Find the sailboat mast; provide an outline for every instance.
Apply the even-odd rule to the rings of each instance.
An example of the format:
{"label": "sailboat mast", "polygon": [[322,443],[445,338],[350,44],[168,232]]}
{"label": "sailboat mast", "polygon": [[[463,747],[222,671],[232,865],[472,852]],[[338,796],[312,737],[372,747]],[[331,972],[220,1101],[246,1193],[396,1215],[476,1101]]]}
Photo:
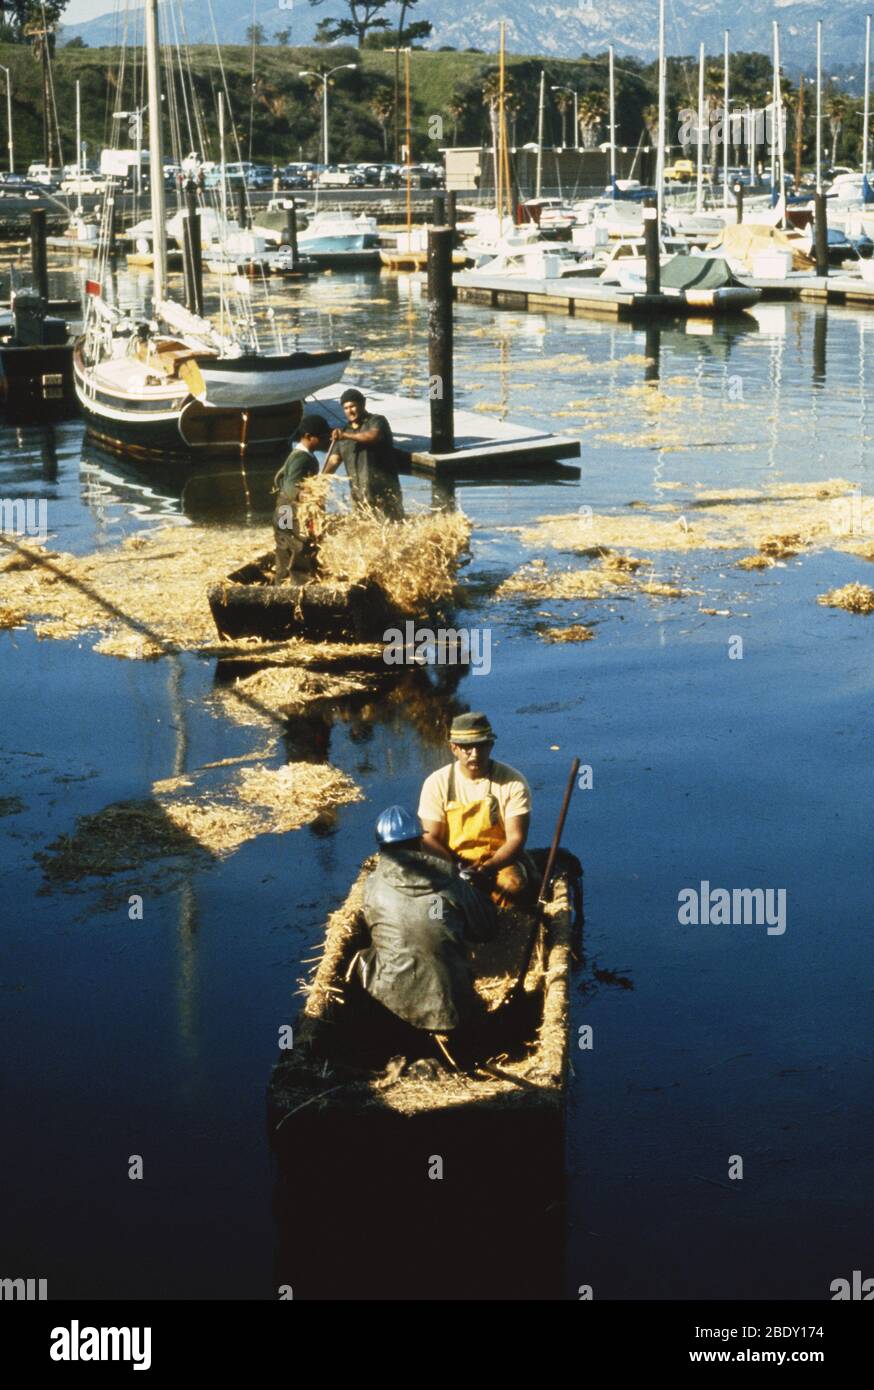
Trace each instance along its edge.
{"label": "sailboat mast", "polygon": [[498,224],[498,236],[502,236],[504,204],[503,175],[504,156],[503,143],[504,107],[505,95],[505,24],[503,19],[500,24],[499,75],[498,121],[497,132],[497,158],[498,164],[496,181]]}
{"label": "sailboat mast", "polygon": [[539,95],[537,149],[536,180],[535,197],[539,199],[541,195],[542,183],[542,166],[545,98],[545,69],[541,73]]}
{"label": "sailboat mast", "polygon": [[80,82],[77,78],[76,85],[76,165],[77,187],[77,214],[81,215],[82,211],[81,189],[82,171],[81,152],[82,148],[81,133],[81,103]]}
{"label": "sailboat mast", "polygon": [[703,200],[703,157],[704,135],[704,86],[705,52],[704,42],[699,44],[698,106],[697,121],[697,166],[696,189],[696,212],[701,213]]}
{"label": "sailboat mast", "polygon": [[822,122],[822,21],[817,19],[816,30],[816,194],[822,194],[822,153],[821,144]]}
{"label": "sailboat mast", "polygon": [[610,177],[611,195],[615,201],[616,189],[616,151],[615,128],[615,87],[614,64],[614,49],[612,43],[608,48],[609,58],[609,105],[610,137]]}
{"label": "sailboat mast", "polygon": [[149,114],[150,195],[153,245],[154,278],[153,293],[155,308],[163,301],[166,281],[166,241],[162,135],[162,117],[160,89],[158,12],[156,0],[146,0],[145,17],[145,35],[147,70],[147,95]]}
{"label": "sailboat mast", "polygon": [[775,122],[776,126],[775,137],[776,172],[779,180],[777,197],[774,205],[778,206],[781,198],[785,197],[785,185],[783,143],[783,116],[780,65],[779,26],[775,20],[773,24],[774,36],[774,84],[775,106]]}
{"label": "sailboat mast", "polygon": [[730,137],[729,46],[729,32],[726,28],[724,32],[724,95],[723,150],[723,207],[728,208],[728,189]]}
{"label": "sailboat mast", "polygon": [[659,0],[658,43],[658,125],[657,170],[656,174],[659,233],[662,224],[664,201],[665,136],[666,114],[666,76],[665,53],[665,0]]}
{"label": "sailboat mast", "polygon": [[869,127],[870,105],[870,62],[871,40],[871,17],[869,13],[866,17],[865,57],[864,74],[864,99],[862,145],[863,200],[865,199],[868,168]]}

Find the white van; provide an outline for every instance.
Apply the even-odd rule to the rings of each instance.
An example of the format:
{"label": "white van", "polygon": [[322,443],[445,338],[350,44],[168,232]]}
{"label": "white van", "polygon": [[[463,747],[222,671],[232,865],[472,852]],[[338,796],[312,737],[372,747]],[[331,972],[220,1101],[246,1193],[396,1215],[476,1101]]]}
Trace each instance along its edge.
{"label": "white van", "polygon": [[28,168],[27,173],[27,177],[30,181],[47,185],[51,185],[56,181],[51,169],[43,163],[32,163]]}

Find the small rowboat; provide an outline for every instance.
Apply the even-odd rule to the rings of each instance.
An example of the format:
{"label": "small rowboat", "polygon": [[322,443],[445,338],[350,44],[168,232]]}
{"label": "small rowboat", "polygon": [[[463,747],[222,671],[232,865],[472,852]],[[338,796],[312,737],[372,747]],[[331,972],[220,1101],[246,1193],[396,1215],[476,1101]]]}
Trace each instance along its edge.
{"label": "small rowboat", "polygon": [[267,554],[229,574],[226,580],[210,586],[206,595],[220,637],[234,640],[252,636],[276,642],[299,635],[315,639],[367,641],[380,640],[397,616],[380,585],[370,580],[349,587],[333,588],[314,579],[297,582],[293,580],[276,586],[272,581],[274,556]]}
{"label": "small rowboat", "polygon": [[[363,890],[374,861],[366,861],[345,902],[328,920],[324,949],[293,1032],[293,1043],[274,1068],[268,1095],[269,1130],[279,1165],[277,1212],[280,1225],[279,1277],[292,1283],[295,1297],[556,1297],[560,1286],[563,1242],[564,1120],[568,1071],[569,982],[575,927],[582,919],[579,863],[563,851],[518,1005],[500,1008],[520,967],[533,918],[528,912],[506,911],[497,940],[474,948],[475,987],[489,1010],[461,1071],[452,1068],[452,1035],[443,1061],[431,1035],[408,1027],[372,1001],[356,982],[353,958],[369,939],[362,913]],[[309,1245],[307,1219],[317,1222],[318,1237]],[[457,1241],[471,1242],[475,1230],[476,1249],[459,1253]],[[441,1182],[428,1180],[438,1158]],[[546,852],[532,853],[542,871]]]}

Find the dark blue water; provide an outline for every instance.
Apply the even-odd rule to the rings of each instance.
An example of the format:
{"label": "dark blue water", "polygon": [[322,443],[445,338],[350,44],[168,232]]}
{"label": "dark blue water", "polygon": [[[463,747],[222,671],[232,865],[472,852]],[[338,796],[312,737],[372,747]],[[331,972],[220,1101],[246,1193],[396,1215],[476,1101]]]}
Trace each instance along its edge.
{"label": "dark blue water", "polygon": [[[629,326],[458,308],[460,403],[498,406],[523,423],[578,431],[584,447],[579,482],[459,486],[457,499],[474,521],[473,605],[465,621],[492,630],[492,673],[463,679],[455,699],[491,714],[501,755],[524,770],[536,794],[532,842],[548,840],[572,755],[592,767],[593,785],[573,800],[565,841],[586,863],[586,962],[575,979],[573,1030],[592,1024],[594,1050],[574,1050],[569,1120],[569,1296],[588,1283],[597,1298],[827,1298],[829,1283],[870,1260],[872,1119],[870,787],[874,621],[816,605],[824,589],[874,575],[866,561],[826,549],[759,573],[737,572],[724,552],[665,557],[658,573],[699,592],[684,599],[494,604],[488,590],[530,556],[513,529],[541,515],[694,497],[693,486],[732,488],[842,476],[869,488],[872,464],[871,321],[855,313],[769,306],[745,330],[665,328],[658,341]],[[281,1025],[294,1019],[297,982],[371,840],[374,817],[387,801],[415,802],[421,778],[445,759],[420,712],[397,703],[329,710],[329,761],[357,780],[367,799],[338,810],[332,824],[254,840],[225,860],[163,876],[146,869],[58,890],[33,857],[86,814],[149,793],[154,780],[250,750],[254,736],[207,708],[216,664],[190,655],[143,664],[95,655],[92,640],[44,641],[22,631],[0,633],[4,783],[0,837],[4,910],[0,973],[4,1129],[1,1273],[48,1277],[50,1297],[273,1298],[274,1227],[263,1099]],[[121,464],[84,451],[76,421],[1,431],[0,496],[47,497],[52,548],[85,552],[170,515],[186,523],[178,487],[134,479]],[[413,392],[425,382],[424,306],[409,281],[334,275],[281,302],[303,343],[353,342],[369,356],[349,375],[378,389]],[[788,925],[780,936],[757,926],[680,926],[676,896],[705,879],[715,886],[785,888]],[[597,639],[580,646],[545,646],[534,631],[539,610],[596,624]],[[681,405],[657,412],[639,388],[657,347],[663,394]],[[430,484],[405,478],[406,495],[428,502]],[[728,659],[729,635],[744,636],[744,660]],[[144,920],[130,921],[127,898],[142,893]],[[143,1180],[128,1178],[130,1156],[142,1156]],[[264,517],[252,516],[254,550],[264,538]],[[701,606],[731,609],[731,620],[701,615]]]}

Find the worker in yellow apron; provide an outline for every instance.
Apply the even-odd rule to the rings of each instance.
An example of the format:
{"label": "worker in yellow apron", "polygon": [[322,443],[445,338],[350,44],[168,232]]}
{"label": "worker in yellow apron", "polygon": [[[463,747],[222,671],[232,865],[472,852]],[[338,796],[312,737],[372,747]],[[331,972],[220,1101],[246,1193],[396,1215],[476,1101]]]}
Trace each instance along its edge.
{"label": "worker in yellow apron", "polygon": [[461,863],[477,886],[489,892],[497,905],[507,906],[525,896],[529,888],[530,872],[524,849],[530,818],[530,788],[520,772],[490,757],[495,737],[486,715],[469,713],[456,717],[449,735],[454,761],[425,780],[419,806],[425,847]]}

